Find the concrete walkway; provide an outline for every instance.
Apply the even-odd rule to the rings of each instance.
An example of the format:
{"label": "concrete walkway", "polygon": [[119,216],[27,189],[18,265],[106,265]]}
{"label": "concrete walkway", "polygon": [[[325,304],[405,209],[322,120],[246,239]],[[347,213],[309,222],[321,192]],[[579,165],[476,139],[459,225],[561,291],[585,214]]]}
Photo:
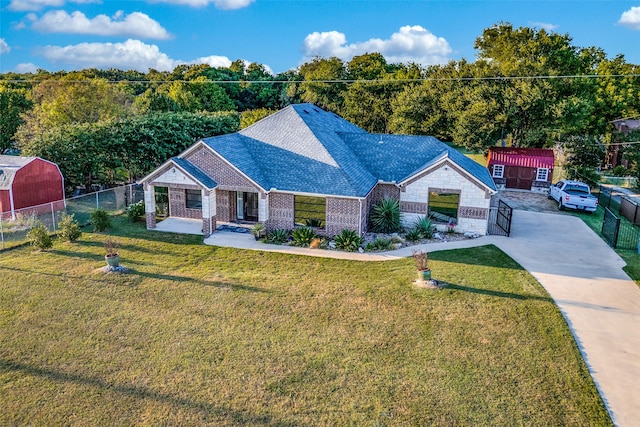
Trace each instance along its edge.
{"label": "concrete walkway", "polygon": [[577,217],[515,210],[513,220],[511,237],[486,236],[477,239],[410,247],[379,254],[362,254],[300,248],[259,243],[249,234],[217,232],[205,240],[206,244],[267,251],[368,261],[381,261],[410,256],[413,248],[434,251],[495,244],[531,273],[549,293],[566,319],[596,385],[615,424],[624,427],[640,427],[640,288],[621,270],[626,263]]}

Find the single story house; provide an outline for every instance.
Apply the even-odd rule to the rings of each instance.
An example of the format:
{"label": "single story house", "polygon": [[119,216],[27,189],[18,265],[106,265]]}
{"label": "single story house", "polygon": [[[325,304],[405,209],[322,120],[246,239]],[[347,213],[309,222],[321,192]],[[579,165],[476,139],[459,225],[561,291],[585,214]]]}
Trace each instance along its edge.
{"label": "single story house", "polygon": [[169,160],[140,181],[144,184],[147,228],[152,229],[156,227],[155,187],[168,188],[170,217],[202,218],[202,230],[206,236],[215,231],[217,222],[262,222],[267,230],[292,229],[299,225],[313,224],[319,233],[332,236],[348,228],[364,234],[367,230],[371,206],[387,196],[399,201],[404,225],[411,226],[419,217],[432,214],[436,220],[454,223],[458,231],[486,234],[491,196],[498,191],[487,169],[433,137],[379,134],[371,134],[338,116],[311,104],[296,104],[287,107],[236,133],[202,139],[181,154]]}
{"label": "single story house", "polygon": [[64,185],[64,180],[59,168],[55,163],[36,157],[23,157],[4,155],[0,155],[0,215],[4,218],[10,218],[15,219],[15,214],[22,210],[26,213],[26,208],[30,208],[28,212],[51,212],[51,202],[56,210],[64,207],[65,202]]}
{"label": "single story house", "polygon": [[554,160],[554,150],[548,149],[505,147],[490,147],[486,164],[498,189],[521,189],[539,193],[548,193],[553,178]]}

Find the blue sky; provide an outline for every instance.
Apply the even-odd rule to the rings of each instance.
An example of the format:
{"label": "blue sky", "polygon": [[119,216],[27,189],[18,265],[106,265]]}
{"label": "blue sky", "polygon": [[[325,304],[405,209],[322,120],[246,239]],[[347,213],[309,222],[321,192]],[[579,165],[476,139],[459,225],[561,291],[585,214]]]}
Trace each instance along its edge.
{"label": "blue sky", "polygon": [[302,0],[42,0],[0,0],[0,71],[34,72],[38,67],[51,71],[96,68],[136,69],[145,72],[150,68],[169,70],[180,64],[207,63],[213,66],[227,66],[236,59],[263,64],[275,73],[294,68],[315,56],[337,56],[348,62],[354,55],[377,51],[383,53],[389,62],[416,62],[424,65],[444,63],[451,59],[475,59],[474,42],[484,29],[502,21],[518,26],[532,26],[569,34],[578,47],[602,47],[610,58],[622,53],[629,63],[640,64],[640,1],[543,1],[350,0],[332,1]]}

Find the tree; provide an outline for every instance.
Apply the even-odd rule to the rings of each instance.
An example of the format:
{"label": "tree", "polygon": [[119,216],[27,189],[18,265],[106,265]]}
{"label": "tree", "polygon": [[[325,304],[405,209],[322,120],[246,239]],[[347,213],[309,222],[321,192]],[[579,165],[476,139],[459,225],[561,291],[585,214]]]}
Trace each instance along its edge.
{"label": "tree", "polygon": [[303,64],[298,71],[305,80],[298,86],[291,86],[290,89],[297,93],[300,99],[304,102],[308,102],[313,103],[323,108],[334,112],[338,114],[342,114],[344,106],[344,100],[346,89],[346,83],[341,83],[340,80],[345,80],[348,76],[343,61],[335,57],[328,58],[330,59],[319,58],[315,58],[310,62]]}
{"label": "tree", "polygon": [[243,129],[266,117],[273,114],[277,112],[277,110],[271,110],[264,108],[253,110],[248,110],[241,113],[240,120],[240,129]]}
{"label": "tree", "polygon": [[571,179],[575,179],[587,182],[593,184],[598,181],[598,174],[594,171],[602,164],[605,154],[605,146],[597,137],[587,135],[581,136],[570,136],[560,143],[560,147],[563,151],[565,156],[564,165],[566,175]]}
{"label": "tree", "polygon": [[9,149],[13,148],[13,143],[14,135],[19,127],[24,122],[21,116],[32,107],[32,103],[29,98],[29,89],[12,87],[8,84],[0,83],[0,154]]}
{"label": "tree", "polygon": [[111,84],[106,80],[97,78],[88,80],[80,73],[70,73],[57,80],[46,80],[36,85],[33,91],[34,108],[23,116],[24,122],[16,133],[16,142],[25,144],[28,140],[53,128],[64,125],[86,123],[92,123],[124,117],[130,109],[133,98],[131,94],[127,92],[125,86]]}

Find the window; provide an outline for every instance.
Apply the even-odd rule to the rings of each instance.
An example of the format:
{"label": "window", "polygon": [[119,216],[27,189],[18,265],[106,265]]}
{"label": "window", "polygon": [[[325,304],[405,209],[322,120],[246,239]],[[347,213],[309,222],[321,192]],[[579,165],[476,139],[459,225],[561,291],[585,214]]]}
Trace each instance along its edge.
{"label": "window", "polygon": [[459,204],[460,194],[455,193],[435,192],[430,192],[429,194],[428,209],[429,213],[434,220],[438,222],[456,222]]}
{"label": "window", "polygon": [[326,199],[321,197],[303,196],[294,196],[294,208],[295,224],[299,225],[317,227],[324,227],[326,219]]}
{"label": "window", "polygon": [[186,208],[191,209],[202,209],[202,196],[200,190],[185,190],[185,204]]}
{"label": "window", "polygon": [[495,178],[503,178],[504,174],[504,165],[500,165],[496,164],[494,165],[493,166],[493,175],[491,175]]}
{"label": "window", "polygon": [[548,175],[549,169],[547,168],[538,168],[537,171],[536,177],[536,181],[547,181],[548,179]]}

